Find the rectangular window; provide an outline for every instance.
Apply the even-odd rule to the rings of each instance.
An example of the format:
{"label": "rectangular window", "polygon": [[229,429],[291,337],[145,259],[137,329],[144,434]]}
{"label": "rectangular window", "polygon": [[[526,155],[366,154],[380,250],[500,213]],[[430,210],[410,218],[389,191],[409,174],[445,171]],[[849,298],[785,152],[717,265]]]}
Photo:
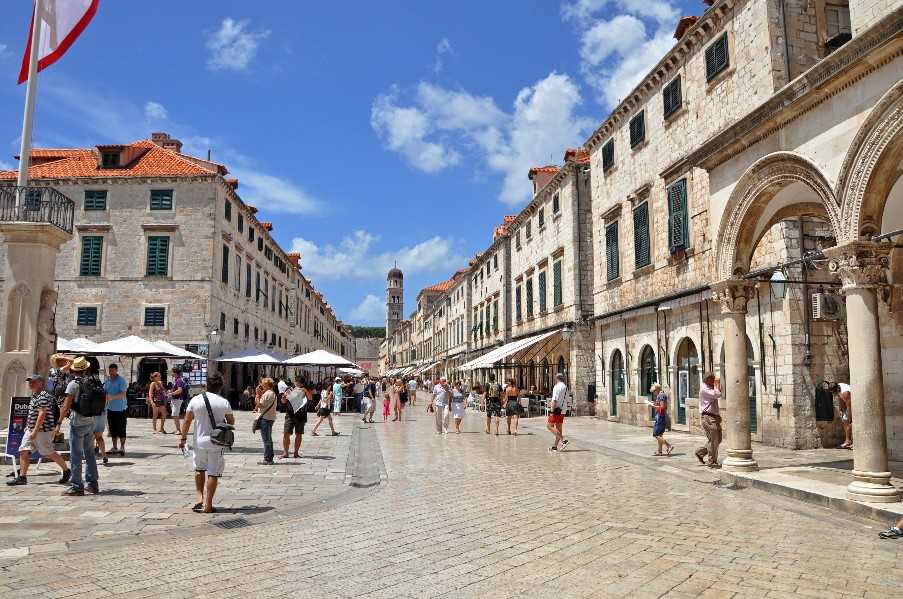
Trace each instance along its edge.
{"label": "rectangular window", "polygon": [[538,297],[539,313],[544,314],[547,309],[546,277],[546,271],[542,270],[538,275]]}
{"label": "rectangular window", "polygon": [[606,265],[607,281],[613,281],[619,277],[619,242],[618,237],[619,235],[618,222],[614,222],[606,226],[605,233]]}
{"label": "rectangular window", "polygon": [[252,291],[252,267],[250,262],[246,264],[246,270],[245,293],[246,297],[250,298]]}
{"label": "rectangular window", "polygon": [[97,327],[98,307],[77,307],[77,320],[76,325],[78,326]]}
{"label": "rectangular window", "polygon": [[552,210],[553,214],[558,214],[560,211],[560,201],[559,194],[557,193],[553,195],[552,206]]}
{"label": "rectangular window", "polygon": [[520,250],[521,246],[521,236],[519,228],[516,233],[516,249]]}
{"label": "rectangular window", "polygon": [[169,190],[151,190],[150,195],[150,210],[173,210],[173,190]]}
{"label": "rectangular window", "polygon": [[533,315],[533,282],[532,278],[528,278],[525,283],[526,303],[526,314],[527,318],[531,318]]}
{"label": "rectangular window", "polygon": [[727,33],[725,32],[705,50],[706,76],[706,80],[710,81],[729,66],[729,54]]}
{"label": "rectangular window", "polygon": [[240,256],[236,255],[235,258],[235,269],[234,286],[236,293],[240,294],[241,290],[241,274],[242,260]]}
{"label": "rectangular window", "polygon": [[226,314],[221,312],[220,317],[220,324],[219,329],[221,333],[225,333],[226,323]]}
{"label": "rectangular window", "polygon": [[650,237],[648,215],[648,203],[644,202],[633,210],[634,237],[635,269],[639,269],[648,265],[651,263],[650,241]]}
{"label": "rectangular window", "polygon": [[120,152],[102,152],[102,168],[117,168],[120,164]]}
{"label": "rectangular window", "polygon": [[229,246],[224,244],[222,251],[222,268],[221,279],[224,284],[228,284],[229,280]]}
{"label": "rectangular window", "polygon": [[107,208],[107,190],[86,190],[84,194],[84,211],[105,211]]}
{"label": "rectangular window", "polygon": [[493,257],[493,267],[495,271],[498,271],[499,266],[498,265],[498,254],[495,254]]}
{"label": "rectangular window", "polygon": [[249,338],[250,328],[249,324],[248,323],[244,323],[244,338],[247,339]]}
{"label": "rectangular window", "polygon": [[258,237],[257,242],[258,251],[263,251],[264,249],[263,237]]}
{"label": "rectangular window", "polygon": [[103,240],[103,236],[86,236],[81,238],[81,255],[79,272],[80,276],[100,276],[102,268],[102,260]]}
{"label": "rectangular window", "polygon": [[538,210],[538,227],[541,229],[545,224],[544,211],[543,207]]}
{"label": "rectangular window", "polygon": [[255,302],[259,304],[262,292],[261,285],[261,278],[260,273],[258,270],[256,273],[255,300]]}
{"label": "rectangular window", "polygon": [[493,302],[493,331],[498,334],[499,328],[499,304],[498,300]]}
{"label": "rectangular window", "polygon": [[249,224],[248,231],[248,241],[253,242],[255,238],[255,230],[252,225]]}
{"label": "rectangular window", "polygon": [[243,233],[244,231],[244,219],[243,215],[239,214],[237,218],[237,227],[238,233]]}
{"label": "rectangular window", "polygon": [[681,79],[679,74],[668,84],[664,87],[662,92],[663,102],[663,110],[665,119],[682,107]]}
{"label": "rectangular window", "polygon": [[145,307],[144,312],[144,327],[165,327],[165,307]]}
{"label": "rectangular window", "polygon": [[231,222],[232,210],[232,205],[230,201],[226,200],[224,204],[224,217],[227,222]]}
{"label": "rectangular window", "polygon": [[519,323],[522,319],[522,286],[518,285],[515,290],[515,321]]}
{"label": "rectangular window", "polygon": [[532,236],[532,221],[528,220],[526,223],[526,239],[529,240]]}
{"label": "rectangular window", "polygon": [[637,146],[645,140],[645,110],[641,111],[630,120],[629,124],[630,140],[630,144],[632,148]]}
{"label": "rectangular window", "polygon": [[553,264],[553,306],[557,307],[563,304],[562,278],[562,264],[560,259]]}
{"label": "rectangular window", "polygon": [[148,238],[146,276],[168,276],[169,237],[163,236],[152,236]]}
{"label": "rectangular window", "polygon": [[672,254],[678,251],[687,249],[689,245],[687,187],[687,179],[681,179],[667,188],[667,192],[669,212],[669,250]]}
{"label": "rectangular window", "polygon": [[233,334],[237,336],[239,335],[239,322],[237,318],[233,318]]}
{"label": "rectangular window", "polygon": [[614,139],[612,138],[602,146],[602,161],[603,171],[606,172],[610,170],[614,165]]}
{"label": "rectangular window", "polygon": [[258,327],[254,327],[254,338],[255,342],[258,341],[259,337],[259,329]]}

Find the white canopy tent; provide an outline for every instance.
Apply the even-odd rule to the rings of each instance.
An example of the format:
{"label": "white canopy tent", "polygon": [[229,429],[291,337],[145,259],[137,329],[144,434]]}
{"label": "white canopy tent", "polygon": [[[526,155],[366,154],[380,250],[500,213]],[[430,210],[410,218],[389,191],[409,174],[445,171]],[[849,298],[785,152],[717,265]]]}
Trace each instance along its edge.
{"label": "white canopy tent", "polygon": [[338,370],[340,373],[347,374],[354,376],[359,376],[365,374],[364,371],[357,368],[339,368]]}
{"label": "white canopy tent", "polygon": [[67,340],[61,337],[57,337],[57,341],[56,345],[57,351],[64,353],[87,354],[94,354],[96,351],[99,344],[86,338],[78,338]]}
{"label": "white canopy tent", "polygon": [[261,351],[257,348],[250,347],[234,352],[223,355],[216,359],[216,362],[223,363],[257,364],[266,365],[283,365],[284,359]]}
{"label": "white canopy tent", "polygon": [[183,348],[181,348],[163,340],[158,340],[153,342],[153,344],[161,349],[161,350],[171,352],[175,357],[187,359],[202,360],[206,360],[206,358],[197,354],[191,352]]}
{"label": "white canopy tent", "polygon": [[561,332],[561,329],[556,329],[548,332],[508,343],[464,364],[459,368],[462,370],[475,370],[483,368],[493,368],[496,363],[545,339],[557,333]]}
{"label": "white canopy tent", "polygon": [[134,335],[97,344],[93,354],[98,355],[123,356],[166,357],[179,357],[174,353],[156,345],[152,342]]}
{"label": "white canopy tent", "polygon": [[357,365],[342,357],[331,353],[325,350],[319,349],[314,351],[291,358],[285,361],[285,365],[290,366],[334,367],[341,368],[353,368],[358,369]]}

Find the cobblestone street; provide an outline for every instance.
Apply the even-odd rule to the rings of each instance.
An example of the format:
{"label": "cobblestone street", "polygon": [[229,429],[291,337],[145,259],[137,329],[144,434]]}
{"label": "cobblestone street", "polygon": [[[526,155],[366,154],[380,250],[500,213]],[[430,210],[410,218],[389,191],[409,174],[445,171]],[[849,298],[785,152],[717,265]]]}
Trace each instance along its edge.
{"label": "cobblestone street", "polygon": [[[714,485],[708,477],[678,476],[574,443],[563,454],[551,455],[536,418],[520,436],[486,436],[476,415],[469,416],[464,435],[436,436],[422,400],[405,424],[379,423],[356,430],[359,439],[379,442],[358,444],[363,463],[385,463],[387,477],[379,487],[334,493],[305,512],[284,512],[276,519],[246,520],[238,531],[208,526],[195,514],[181,516],[189,501],[183,467],[175,470],[170,492],[159,489],[158,508],[130,502],[119,522],[134,520],[137,514],[173,512],[166,520],[180,527],[122,542],[121,535],[65,554],[32,555],[0,561],[0,591],[5,596],[78,597],[405,597],[428,596],[461,597],[878,597],[903,596],[903,543],[878,540],[875,525],[752,490],[732,490]],[[89,516],[80,506],[113,513],[111,497],[85,498],[60,504],[55,522],[12,521],[11,514],[27,517],[46,503],[29,484],[21,501],[4,501],[5,529],[40,532],[48,542],[64,537]],[[306,471],[302,481],[275,479],[277,474],[227,476],[222,483],[224,504],[272,505],[275,492],[284,504],[290,500],[277,488],[283,483],[312,486],[324,474]],[[245,454],[229,455],[227,471],[245,470]],[[308,452],[332,440],[305,437]],[[348,431],[353,419],[344,416],[338,420]]]}

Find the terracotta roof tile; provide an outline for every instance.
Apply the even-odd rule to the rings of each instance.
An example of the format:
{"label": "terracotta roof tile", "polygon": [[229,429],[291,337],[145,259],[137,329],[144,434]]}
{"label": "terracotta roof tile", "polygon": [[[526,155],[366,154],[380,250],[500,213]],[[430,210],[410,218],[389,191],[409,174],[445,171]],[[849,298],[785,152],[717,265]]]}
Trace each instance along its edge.
{"label": "terracotta roof tile", "polygon": [[583,148],[571,148],[566,151],[564,157],[565,162],[571,161],[582,164],[588,164],[590,160],[589,152]]}
{"label": "terracotta roof tile", "polygon": [[683,37],[687,30],[691,27],[698,21],[699,17],[697,16],[684,16],[679,20],[675,31],[673,37],[678,40],[679,40]]}
{"label": "terracotta roof tile", "polygon": [[536,173],[553,173],[551,174],[558,173],[559,167],[554,165],[546,165],[544,166],[533,167],[529,169],[529,176],[532,177]]}

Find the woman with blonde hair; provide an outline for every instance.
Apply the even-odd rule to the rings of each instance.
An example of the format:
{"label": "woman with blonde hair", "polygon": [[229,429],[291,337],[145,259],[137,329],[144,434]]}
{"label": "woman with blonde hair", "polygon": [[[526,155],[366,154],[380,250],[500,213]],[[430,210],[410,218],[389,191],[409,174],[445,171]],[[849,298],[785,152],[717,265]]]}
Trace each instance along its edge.
{"label": "woman with blonde hair", "polygon": [[393,413],[392,421],[400,421],[402,415],[401,398],[401,394],[404,388],[404,386],[400,379],[395,379],[391,387],[391,401]]}
{"label": "woman with blonde hair", "polygon": [[150,407],[152,411],[152,426],[153,434],[157,434],[157,419],[160,419],[160,432],[164,434],[169,434],[165,429],[165,423],[167,419],[167,411],[166,407],[167,401],[167,396],[165,387],[162,381],[160,372],[153,372],[151,375],[151,381],[148,390],[147,403]]}
{"label": "woman with blonde hair", "polygon": [[274,465],[274,450],[272,436],[272,431],[276,415],[276,407],[277,397],[274,391],[275,384],[272,378],[266,377],[261,380],[260,387],[262,391],[258,398],[256,403],[257,419],[257,427],[259,428],[264,447],[264,460],[258,464],[265,465]]}

